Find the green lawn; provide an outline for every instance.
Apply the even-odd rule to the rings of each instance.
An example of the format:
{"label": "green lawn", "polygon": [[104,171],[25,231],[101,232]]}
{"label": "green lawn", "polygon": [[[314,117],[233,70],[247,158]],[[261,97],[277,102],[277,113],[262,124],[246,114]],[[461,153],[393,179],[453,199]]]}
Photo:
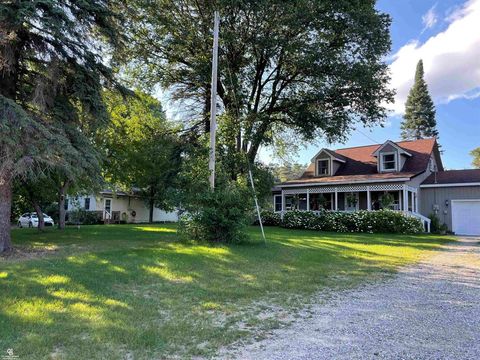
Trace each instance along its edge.
{"label": "green lawn", "polygon": [[221,346],[230,344],[240,338],[252,338],[291,319],[296,309],[305,304],[316,291],[350,287],[366,281],[371,281],[432,253],[451,237],[339,234],[267,228],[268,246],[262,245],[258,228],[250,228],[251,242],[242,245],[214,247],[202,244],[178,242],[174,225],[121,225],[117,226],[85,226],[80,229],[70,228],[62,233],[52,228],[41,235],[35,229],[18,229],[13,231],[14,245],[49,250],[40,257],[28,259],[0,259],[0,355],[11,347],[21,359],[59,358],[64,359],[139,359],[208,356]]}

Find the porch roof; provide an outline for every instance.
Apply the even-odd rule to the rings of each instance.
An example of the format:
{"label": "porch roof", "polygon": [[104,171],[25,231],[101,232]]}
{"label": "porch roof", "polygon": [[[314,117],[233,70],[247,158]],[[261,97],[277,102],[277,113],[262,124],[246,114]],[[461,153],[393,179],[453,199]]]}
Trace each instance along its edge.
{"label": "porch roof", "polygon": [[281,187],[286,187],[308,185],[306,186],[315,185],[326,185],[330,186],[338,184],[338,185],[351,184],[385,182],[392,182],[407,181],[417,174],[412,172],[400,172],[398,173],[382,173],[372,174],[352,175],[338,176],[306,178],[287,181],[276,186]]}

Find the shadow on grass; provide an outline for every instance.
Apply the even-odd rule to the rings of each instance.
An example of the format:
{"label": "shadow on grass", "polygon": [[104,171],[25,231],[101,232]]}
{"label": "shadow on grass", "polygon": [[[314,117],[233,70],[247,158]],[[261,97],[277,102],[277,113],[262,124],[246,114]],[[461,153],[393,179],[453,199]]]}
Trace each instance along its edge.
{"label": "shadow on grass", "polygon": [[[251,241],[246,244],[228,246],[184,243],[176,241],[174,226],[141,226],[84,227],[60,233],[53,231],[35,236],[26,232],[19,234],[20,243],[55,244],[66,247],[82,243],[92,251],[35,260],[0,264],[0,310],[0,349],[14,347],[19,356],[29,358],[46,358],[56,351],[64,352],[66,358],[80,358],[88,353],[90,358],[123,357],[128,351],[140,358],[158,357],[173,353],[201,354],[221,345],[229,344],[245,331],[234,325],[245,321],[244,310],[256,303],[285,305],[293,298],[307,296],[320,289],[352,286],[374,274],[393,270],[398,266],[414,261],[423,250],[435,250],[444,240],[426,236],[350,235],[267,228],[268,245],[263,247],[258,229],[250,229]],[[206,342],[211,347],[201,348]]]}

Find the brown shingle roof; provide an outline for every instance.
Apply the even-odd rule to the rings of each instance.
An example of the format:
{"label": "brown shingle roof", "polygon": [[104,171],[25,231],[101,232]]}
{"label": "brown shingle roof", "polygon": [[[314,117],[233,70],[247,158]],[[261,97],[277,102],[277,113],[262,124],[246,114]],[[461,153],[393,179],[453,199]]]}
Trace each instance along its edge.
{"label": "brown shingle roof", "polygon": [[436,143],[434,138],[409,141],[403,141],[395,143],[413,156],[407,158],[404,166],[401,172],[397,173],[379,174],[377,170],[377,159],[372,154],[383,144],[379,144],[341,149],[336,150],[333,152],[346,161],[346,163],[342,164],[334,176],[330,177],[315,177],[315,165],[313,161],[299,179],[286,182],[286,183],[321,182],[347,181],[362,178],[367,180],[412,177],[426,170],[431,155]]}
{"label": "brown shingle roof", "polygon": [[465,183],[480,183],[480,169],[468,169],[464,170],[455,170],[443,171],[437,172],[436,177],[436,183],[435,180],[435,174],[431,174],[422,184],[442,184]]}

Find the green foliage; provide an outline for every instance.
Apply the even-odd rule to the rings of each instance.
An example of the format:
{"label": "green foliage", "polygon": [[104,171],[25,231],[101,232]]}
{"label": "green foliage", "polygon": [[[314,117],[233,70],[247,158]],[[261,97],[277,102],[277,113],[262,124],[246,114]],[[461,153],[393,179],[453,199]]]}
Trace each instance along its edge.
{"label": "green foliage", "polygon": [[380,203],[382,208],[384,209],[388,209],[393,205],[395,200],[393,195],[389,193],[385,193],[383,194],[382,194],[379,200]]}
{"label": "green foliage", "polygon": [[233,153],[246,153],[252,163],[261,146],[273,144],[280,133],[290,133],[289,143],[317,139],[320,135],[331,141],[345,138],[356,121],[368,125],[377,124],[385,119],[386,111],[382,104],[393,100],[393,92],[388,89],[388,68],[384,58],[390,51],[389,16],[378,11],[372,1],[355,2],[331,0],[297,0],[293,1],[273,0],[200,2],[193,0],[178,2],[166,1],[130,0],[126,3],[137,15],[125,29],[130,41],[123,57],[132,78],[146,87],[159,84],[172,93],[174,99],[193,105],[189,107],[194,130],[209,132],[209,123],[212,37],[211,30],[213,9],[219,10],[222,18],[219,65],[218,94],[227,117],[222,133],[228,138],[221,141],[228,149],[230,159],[234,158]]}
{"label": "green foliage", "polygon": [[106,130],[102,130],[98,135],[105,153],[106,162],[105,166],[106,176],[108,180],[119,188],[128,191],[137,188],[150,206],[156,206],[167,210],[172,208],[175,198],[174,190],[176,177],[180,166],[181,148],[176,133],[177,129],[167,121],[160,102],[151,96],[141,92],[136,92],[135,96],[126,98],[117,93],[107,92],[104,95],[111,118],[111,124]]}
{"label": "green foliage", "polygon": [[276,182],[284,182],[290,180],[298,179],[302,175],[306,168],[306,166],[302,164],[294,163],[286,163],[282,165],[276,164],[270,164],[269,166],[272,172]]}
{"label": "green foliage", "polygon": [[320,214],[308,211],[291,211],[284,214],[283,227],[294,229],[304,229],[343,232],[389,233],[399,233],[403,234],[424,232],[423,225],[418,219],[406,216],[401,213],[388,210],[382,210],[378,211],[337,212],[329,211],[323,211]]}
{"label": "green foliage", "polygon": [[442,223],[439,228],[440,233],[442,234],[446,234],[449,230],[447,224],[443,223]]}
{"label": "green foliage", "polygon": [[[262,209],[261,211],[261,215],[262,223],[264,226],[280,226],[282,222],[280,214],[275,212],[271,210]],[[259,224],[258,220],[258,216],[256,212],[255,213],[255,217],[254,224],[258,225]]]}
{"label": "green foliage", "polygon": [[77,210],[72,210],[68,212],[68,224],[79,225],[79,224],[86,225],[102,224],[101,215],[94,211],[87,211],[83,209],[75,209]]}
{"label": "green foliage", "polygon": [[438,216],[434,213],[431,213],[429,216],[430,221],[431,219],[430,229],[432,233],[439,233],[440,229],[440,220]]}
{"label": "green foliage", "polygon": [[357,205],[358,201],[358,197],[353,193],[348,193],[346,196],[347,203],[349,207],[355,207]]}
{"label": "green foliage", "polygon": [[232,184],[224,188],[217,188],[215,191],[207,190],[197,195],[190,205],[188,211],[182,218],[179,224],[179,228],[182,235],[185,239],[224,243],[237,243],[246,239],[246,235],[245,230],[250,221],[251,207],[251,197],[246,189]]}
{"label": "green foliage", "polygon": [[480,147],[471,151],[470,154],[473,158],[472,164],[475,168],[479,168],[480,170]]}
{"label": "green foliage", "polygon": [[417,139],[421,139],[427,137],[438,137],[438,132],[436,128],[435,109],[434,104],[428,90],[428,87],[424,79],[423,61],[420,59],[417,65],[414,84],[409,93],[406,104],[404,119],[401,126],[402,132],[402,138],[406,140]]}

